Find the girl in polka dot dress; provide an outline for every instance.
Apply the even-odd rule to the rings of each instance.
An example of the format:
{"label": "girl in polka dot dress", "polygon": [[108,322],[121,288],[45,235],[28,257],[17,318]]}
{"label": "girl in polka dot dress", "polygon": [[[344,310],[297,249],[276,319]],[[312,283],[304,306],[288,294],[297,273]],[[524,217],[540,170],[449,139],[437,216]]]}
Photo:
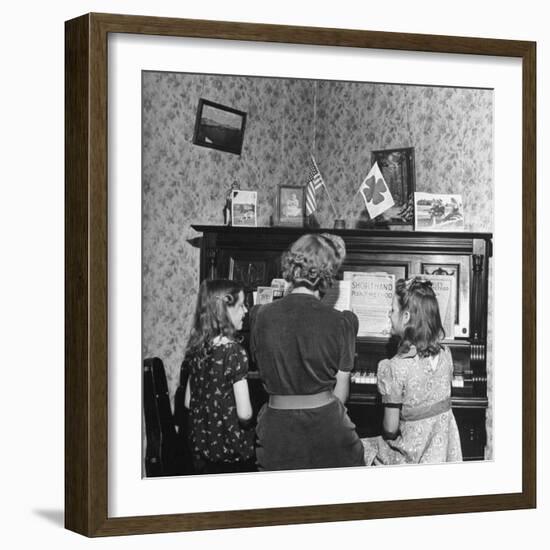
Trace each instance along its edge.
{"label": "girl in polka dot dress", "polygon": [[182,366],[182,379],[187,379],[184,403],[189,410],[190,441],[196,473],[221,473],[251,471],[255,470],[254,429],[251,424],[253,415],[247,379],[248,361],[247,353],[235,338],[236,333],[242,328],[243,319],[247,311],[244,301],[243,287],[230,280],[205,280],[200,286],[193,327]]}

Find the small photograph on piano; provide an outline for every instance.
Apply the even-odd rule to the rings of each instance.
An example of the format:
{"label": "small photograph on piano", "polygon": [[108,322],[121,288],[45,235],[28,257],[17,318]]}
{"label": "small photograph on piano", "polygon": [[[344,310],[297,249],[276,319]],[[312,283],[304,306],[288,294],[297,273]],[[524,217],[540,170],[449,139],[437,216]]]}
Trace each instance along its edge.
{"label": "small photograph on piano", "polygon": [[422,231],[460,231],[464,230],[464,212],[462,198],[460,195],[452,194],[439,194],[415,192],[414,195],[415,230]]}

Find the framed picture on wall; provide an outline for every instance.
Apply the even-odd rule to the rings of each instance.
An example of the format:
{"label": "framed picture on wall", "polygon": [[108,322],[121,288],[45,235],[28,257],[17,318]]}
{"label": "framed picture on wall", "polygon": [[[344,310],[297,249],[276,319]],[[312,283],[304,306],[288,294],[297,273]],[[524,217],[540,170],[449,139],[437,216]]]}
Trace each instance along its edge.
{"label": "framed picture on wall", "polygon": [[395,204],[380,216],[375,219],[375,223],[380,224],[405,225],[413,225],[413,210],[408,204],[412,204],[413,194],[415,190],[415,162],[414,147],[378,150],[371,151],[371,164],[377,163],[388,186]]}
{"label": "framed picture on wall", "polygon": [[[536,405],[535,270],[522,270],[522,257],[536,258],[535,219],[535,44],[531,42],[310,28],[98,14],[87,14],[66,23],[66,315],[66,425],[66,527],[89,536],[97,536],[412,516],[417,515],[529,508],[535,507]],[[143,479],[142,392],[142,292],[163,302],[150,319],[172,323],[162,338],[173,342],[193,308],[188,305],[196,296],[196,274],[185,270],[199,257],[187,229],[192,223],[216,223],[226,199],[220,183],[230,179],[262,181],[283,162],[286,182],[294,167],[277,131],[255,131],[256,148],[273,135],[274,144],[243,155],[244,110],[235,114],[230,92],[220,105],[203,102],[199,113],[194,111],[208,76],[223,74],[279,79],[294,78],[301,84],[314,81],[410,83],[409,95],[418,87],[496,90],[502,99],[493,110],[500,132],[494,160],[512,182],[500,181],[507,193],[495,193],[495,211],[505,212],[506,226],[497,226],[498,241],[507,243],[506,254],[488,252],[499,281],[522,281],[521,285],[495,285],[493,302],[516,307],[494,334],[490,354],[512,372],[499,386],[494,433],[500,452],[490,460],[438,468],[420,464],[410,468],[342,468],[284,472],[251,472],[226,476],[175,476],[160,482]],[[173,75],[192,75],[194,96],[151,85],[147,93],[158,94],[158,113],[145,129],[138,114],[144,97],[144,74],[153,67]],[[350,170],[346,155],[326,164],[325,181],[345,173],[340,202],[351,202],[361,167]],[[140,140],[133,139],[170,120],[163,111],[167,96],[184,115],[143,154]],[[300,227],[304,201],[297,188],[284,185],[277,190],[287,208],[276,216]],[[201,270],[215,264],[226,231],[246,236],[257,230],[246,226],[224,227]],[[381,230],[368,245],[391,257],[391,241]],[[381,126],[371,150],[386,151],[393,145]],[[314,134],[303,142],[328,156],[333,151]],[[348,258],[356,257],[354,234],[370,239],[357,228],[349,232]],[[270,228],[269,244],[281,251],[281,229]],[[242,155],[206,155],[194,144]],[[142,218],[143,192],[156,201]],[[250,199],[239,214],[243,223],[250,221]],[[431,164],[416,160],[428,179]],[[197,219],[181,221],[180,214],[192,211]],[[141,262],[144,247],[151,258],[145,269]],[[158,278],[146,278],[152,265],[158,269]],[[474,348],[471,361],[481,361],[479,348]],[[457,255],[468,246],[458,238]],[[212,157],[206,170],[199,157]],[[220,135],[211,132],[217,126],[224,128]],[[207,84],[224,87],[222,80]],[[523,336],[511,341],[510,332]]]}
{"label": "framed picture on wall", "polygon": [[202,98],[201,98],[198,105],[193,140],[193,144],[240,155],[242,148],[246,119],[246,113],[242,111]]}
{"label": "framed picture on wall", "polygon": [[294,226],[300,227],[304,225],[305,215],[305,187],[301,186],[279,185],[277,192],[277,225]]}

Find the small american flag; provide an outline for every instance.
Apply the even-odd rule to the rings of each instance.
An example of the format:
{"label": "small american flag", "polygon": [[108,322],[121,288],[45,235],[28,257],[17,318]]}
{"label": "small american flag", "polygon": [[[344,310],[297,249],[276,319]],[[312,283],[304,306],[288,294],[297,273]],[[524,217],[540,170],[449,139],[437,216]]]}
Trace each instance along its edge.
{"label": "small american flag", "polygon": [[310,156],[308,164],[308,173],[306,193],[306,213],[309,217],[317,208],[316,196],[316,192],[320,187],[325,186],[323,179],[313,156]]}

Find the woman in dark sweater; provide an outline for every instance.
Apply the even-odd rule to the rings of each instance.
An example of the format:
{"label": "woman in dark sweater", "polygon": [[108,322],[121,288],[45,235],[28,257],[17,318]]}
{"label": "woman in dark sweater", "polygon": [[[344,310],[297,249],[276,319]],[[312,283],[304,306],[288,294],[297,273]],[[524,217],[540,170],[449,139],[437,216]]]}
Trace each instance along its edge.
{"label": "woman in dark sweater", "polygon": [[263,470],[278,470],[359,466],[364,465],[363,448],[344,406],[349,390],[350,371],[352,370],[358,321],[352,311],[340,312],[319,301],[326,289],[331,286],[345,256],[345,246],[342,238],[329,234],[307,234],[298,239],[283,257],[283,276],[290,284],[290,292],[283,298],[272,303],[254,307],[250,313],[251,331],[251,352],[258,366],[260,375],[270,399],[259,413],[257,427],[258,445],[256,453],[259,468]]}

